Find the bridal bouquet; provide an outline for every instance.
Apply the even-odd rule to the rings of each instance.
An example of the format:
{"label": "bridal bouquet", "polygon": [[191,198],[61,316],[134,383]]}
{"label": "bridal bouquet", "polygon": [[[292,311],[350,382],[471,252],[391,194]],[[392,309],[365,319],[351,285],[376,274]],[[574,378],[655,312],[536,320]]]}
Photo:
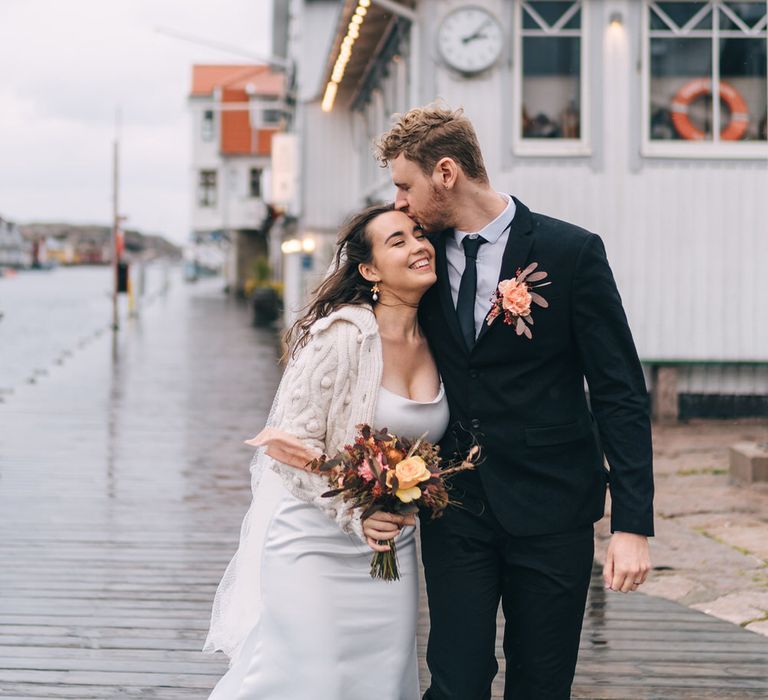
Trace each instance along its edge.
{"label": "bridal bouquet", "polygon": [[[480,449],[475,445],[464,460],[459,463],[442,468],[438,447],[421,438],[413,440],[390,434],[386,429],[375,431],[368,425],[359,425],[354,443],[346,446],[333,458],[323,455],[307,464],[307,470],[326,476],[332,488],[322,495],[329,498],[341,494],[343,499],[362,511],[361,518],[365,519],[374,513],[380,511],[396,514],[412,514],[421,509],[430,512],[432,518],[439,517],[451,501],[446,487],[448,478],[459,472],[474,468]],[[371,577],[391,581],[399,579],[394,539],[385,543],[390,545],[390,551],[374,552],[371,563]]]}

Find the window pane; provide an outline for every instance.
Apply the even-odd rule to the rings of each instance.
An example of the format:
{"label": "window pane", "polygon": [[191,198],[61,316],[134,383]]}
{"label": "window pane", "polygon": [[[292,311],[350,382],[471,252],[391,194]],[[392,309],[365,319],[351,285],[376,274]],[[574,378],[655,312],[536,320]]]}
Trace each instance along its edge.
{"label": "window pane", "polygon": [[[726,2],[725,5],[740,19],[750,28],[754,27],[757,23],[766,13],[766,2]],[[721,11],[720,16],[720,29],[738,30],[741,29],[728,15],[725,11]]]}
{"label": "window pane", "polygon": [[541,30],[542,28],[538,22],[524,9],[523,12],[523,29],[534,29]]}
{"label": "window pane", "polygon": [[205,110],[203,114],[202,129],[202,139],[205,141],[209,141],[213,140],[214,114],[213,110]]}
{"label": "window pane", "polygon": [[729,38],[720,40],[720,76],[723,83],[722,91],[721,132],[722,138],[726,140],[766,140],[767,83],[766,78],[766,39],[751,39]]}
{"label": "window pane", "polygon": [[650,13],[650,28],[653,30],[662,30],[671,31],[671,27],[651,8]]}
{"label": "window pane", "polygon": [[580,9],[563,25],[563,29],[581,29],[581,11]]}
{"label": "window pane", "polygon": [[[553,0],[540,0],[538,1],[531,1],[526,4],[537,13],[550,27],[556,24],[559,19],[575,4],[572,0],[567,1]],[[524,28],[541,28],[529,15],[524,9]],[[571,23],[570,28],[574,28]],[[579,27],[578,23],[575,28]]]}
{"label": "window pane", "polygon": [[580,39],[576,37],[523,37],[523,100],[522,111],[523,137],[528,138],[580,138]]}
{"label": "window pane", "polygon": [[280,124],[282,116],[282,111],[278,109],[264,109],[262,113],[262,121],[263,125],[268,126],[276,125]]}
{"label": "window pane", "polygon": [[249,193],[251,197],[257,198],[261,196],[261,176],[262,172],[261,169],[255,168],[250,169]]}
{"label": "window pane", "polygon": [[217,181],[216,170],[202,170],[199,172],[198,191],[198,202],[201,207],[216,207]]}
{"label": "window pane", "polygon": [[712,74],[711,41],[705,38],[678,39],[656,38],[651,40],[650,50],[651,60],[650,95],[650,130],[651,140],[712,140],[712,105],[711,94],[704,89]]}
{"label": "window pane", "polygon": [[656,2],[657,6],[679,27],[683,27],[689,21],[708,3],[705,2]]}

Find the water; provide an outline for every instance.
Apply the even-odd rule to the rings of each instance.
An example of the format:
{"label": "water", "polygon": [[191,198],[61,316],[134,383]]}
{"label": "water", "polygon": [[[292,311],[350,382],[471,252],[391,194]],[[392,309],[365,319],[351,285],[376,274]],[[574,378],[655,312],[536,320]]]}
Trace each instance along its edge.
{"label": "water", "polygon": [[[0,277],[0,396],[0,400],[21,385],[35,383],[63,363],[77,351],[110,329],[112,321],[111,291],[113,276],[111,267],[69,267],[45,271],[24,271],[13,277]],[[169,271],[164,263],[145,266],[145,295],[141,301],[146,304],[163,289]],[[119,307],[122,320],[127,317],[127,295],[121,295]]]}

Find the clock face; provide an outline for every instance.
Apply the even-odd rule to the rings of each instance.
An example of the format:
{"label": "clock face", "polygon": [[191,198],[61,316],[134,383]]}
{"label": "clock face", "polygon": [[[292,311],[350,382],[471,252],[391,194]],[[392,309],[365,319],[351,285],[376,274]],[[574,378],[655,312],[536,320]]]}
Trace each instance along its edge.
{"label": "clock face", "polygon": [[497,61],[503,47],[503,34],[500,22],[489,12],[482,7],[469,6],[454,10],[443,19],[438,31],[438,45],[443,60],[451,67],[465,74],[472,74],[480,72],[490,67]]}

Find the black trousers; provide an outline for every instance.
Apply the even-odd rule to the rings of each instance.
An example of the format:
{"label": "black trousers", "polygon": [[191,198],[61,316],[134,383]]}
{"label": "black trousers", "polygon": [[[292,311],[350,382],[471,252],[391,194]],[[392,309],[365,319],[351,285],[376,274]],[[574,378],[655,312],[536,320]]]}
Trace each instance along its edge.
{"label": "black trousers", "polygon": [[461,506],[452,506],[438,520],[421,519],[421,540],[430,615],[427,663],[433,679],[422,700],[488,700],[491,696],[491,685],[498,669],[495,652],[497,611],[501,600],[505,620],[503,647],[506,660],[505,700],[569,700],[594,553],[593,524],[563,533],[524,537],[514,537],[505,532],[483,500],[457,491]]}

